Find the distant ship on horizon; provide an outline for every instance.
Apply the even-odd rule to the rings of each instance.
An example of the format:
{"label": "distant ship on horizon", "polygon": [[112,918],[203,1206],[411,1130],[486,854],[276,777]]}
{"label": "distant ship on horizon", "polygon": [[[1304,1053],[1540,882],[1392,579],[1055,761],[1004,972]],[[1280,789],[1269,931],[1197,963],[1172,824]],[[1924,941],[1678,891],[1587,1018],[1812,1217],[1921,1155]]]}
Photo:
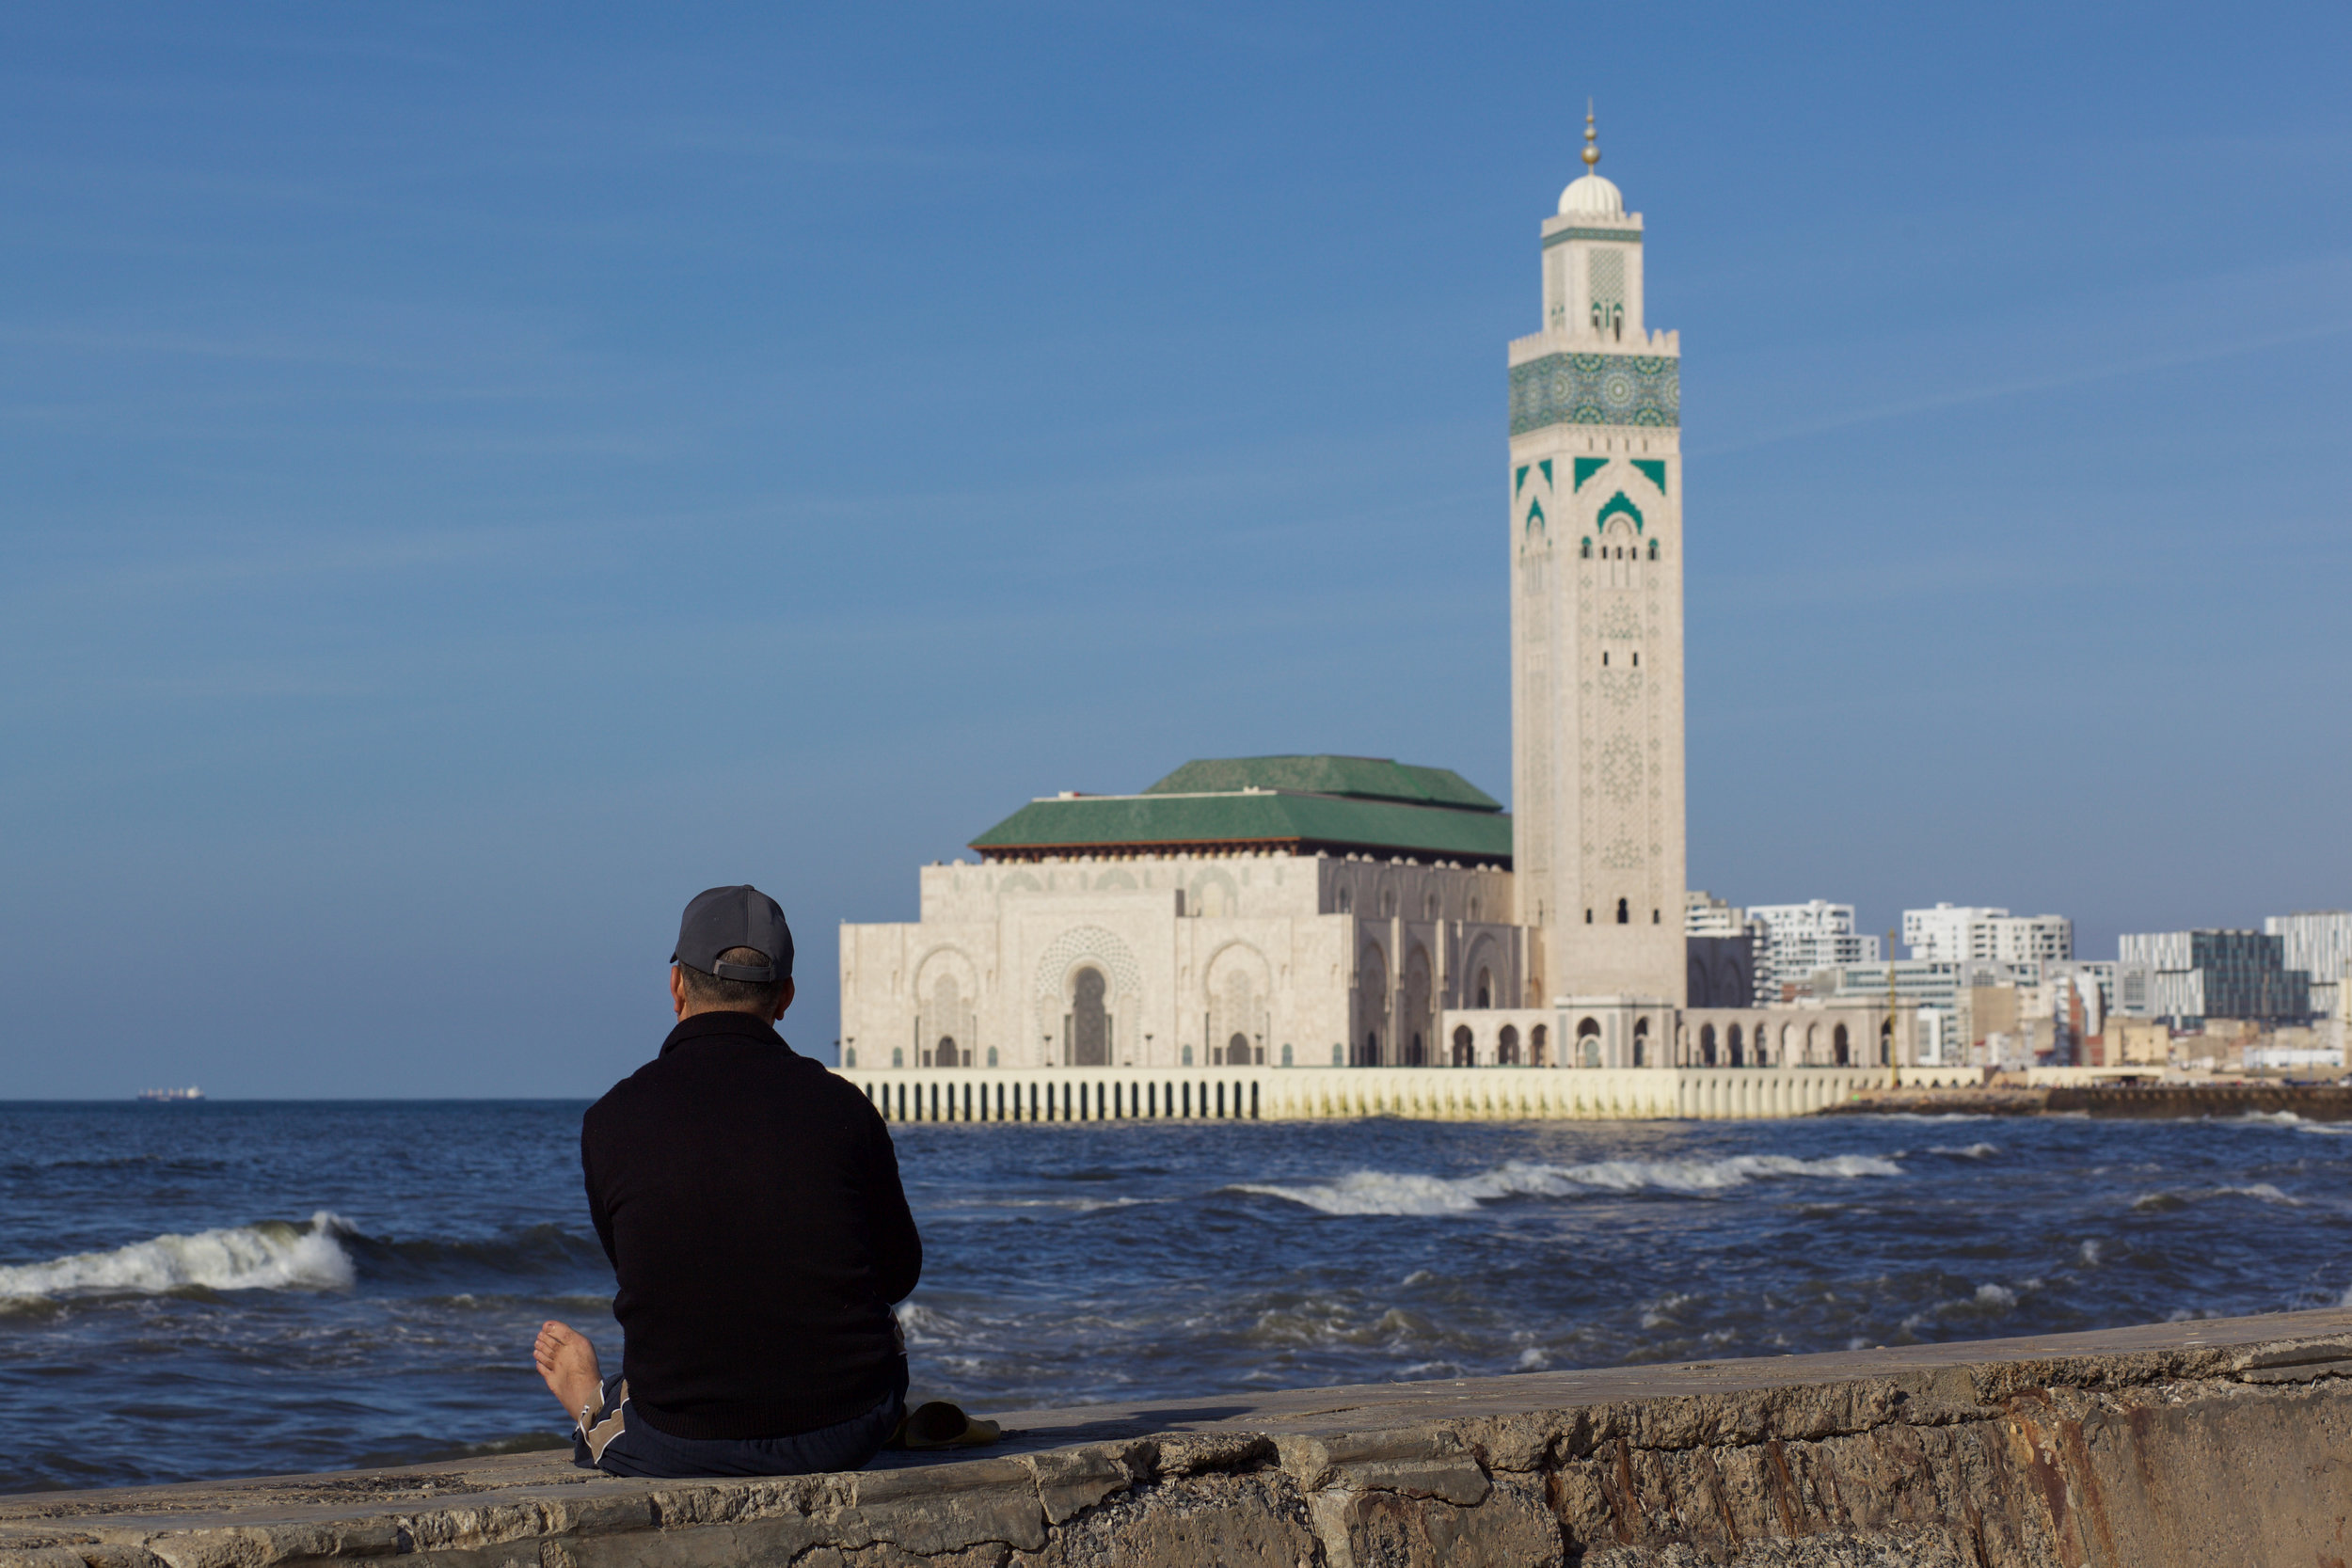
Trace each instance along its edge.
{"label": "distant ship on horizon", "polygon": [[198,1101],[205,1099],[202,1090],[199,1087],[192,1085],[180,1088],[156,1088],[140,1090],[136,1097],[140,1101],[160,1102]]}

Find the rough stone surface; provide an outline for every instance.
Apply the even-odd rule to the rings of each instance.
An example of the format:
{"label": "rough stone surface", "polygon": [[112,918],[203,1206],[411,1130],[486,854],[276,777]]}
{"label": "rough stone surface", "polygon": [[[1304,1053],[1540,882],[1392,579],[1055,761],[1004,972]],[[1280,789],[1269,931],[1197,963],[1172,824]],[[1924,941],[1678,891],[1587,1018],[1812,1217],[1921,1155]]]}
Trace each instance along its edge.
{"label": "rough stone surface", "polygon": [[2328,1311],[1864,1353],[1310,1390],[1184,1404],[1109,1405],[1009,1415],[1003,1448],[943,1460],[896,1455],[867,1472],[762,1481],[633,1481],[586,1474],[552,1453],[346,1474],[0,1497],[0,1568],[313,1568],[400,1558],[428,1568],[1385,1568],[1497,1563],[1619,1568],[2007,1568],[2213,1563],[2345,1568],[2352,1556],[2352,1311]]}

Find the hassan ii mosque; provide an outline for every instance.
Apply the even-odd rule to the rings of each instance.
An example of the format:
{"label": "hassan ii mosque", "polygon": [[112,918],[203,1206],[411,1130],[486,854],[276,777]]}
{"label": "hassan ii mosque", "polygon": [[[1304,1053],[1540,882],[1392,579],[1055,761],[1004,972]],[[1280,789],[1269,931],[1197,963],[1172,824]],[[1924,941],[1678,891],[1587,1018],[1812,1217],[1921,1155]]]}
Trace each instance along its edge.
{"label": "hassan ii mosque", "polygon": [[1033,800],[972,841],[979,861],[923,867],[917,922],[841,927],[842,1066],[869,1081],[893,1069],[989,1069],[1342,1067],[1524,1069],[1869,1066],[1913,1056],[1911,1010],[1846,1005],[1754,1006],[1746,963],[1707,939],[1686,939],[1682,474],[1677,334],[1646,325],[1642,220],[1603,176],[1589,115],[1581,174],[1540,226],[1540,328],[1509,344],[1505,532],[1509,555],[1514,812],[1449,769],[1350,756],[1303,755],[1194,760],[1136,794]]}

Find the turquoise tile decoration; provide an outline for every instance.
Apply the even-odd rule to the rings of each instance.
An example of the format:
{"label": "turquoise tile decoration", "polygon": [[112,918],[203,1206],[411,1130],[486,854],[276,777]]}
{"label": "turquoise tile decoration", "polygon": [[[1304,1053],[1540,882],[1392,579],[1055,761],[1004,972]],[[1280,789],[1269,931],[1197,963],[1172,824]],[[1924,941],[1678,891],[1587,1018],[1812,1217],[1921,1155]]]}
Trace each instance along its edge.
{"label": "turquoise tile decoration", "polygon": [[1596,519],[1596,531],[1604,530],[1612,517],[1621,514],[1630,517],[1639,532],[1644,530],[1644,519],[1639,510],[1621,490],[1600,508]]}
{"label": "turquoise tile decoration", "polygon": [[1510,433],[1515,436],[1558,424],[1582,424],[1660,428],[1679,427],[1678,356],[1578,353],[1550,355],[1513,368],[1510,372]]}
{"label": "turquoise tile decoration", "polygon": [[1542,459],[1539,464],[1546,487],[1549,488],[1553,484],[1552,459]]}
{"label": "turquoise tile decoration", "polygon": [[1637,229],[1569,228],[1542,238],[1541,248],[1546,250],[1572,241],[1596,241],[1639,245],[1642,240],[1644,230]]}
{"label": "turquoise tile decoration", "polygon": [[1651,480],[1661,496],[1667,494],[1667,481],[1666,465],[1662,460],[1647,459],[1632,459],[1632,466]]}
{"label": "turquoise tile decoration", "polygon": [[1573,460],[1573,488],[1580,491],[1584,483],[1596,473],[1606,467],[1611,459],[1604,457],[1580,457]]}
{"label": "turquoise tile decoration", "polygon": [[1520,466],[1516,469],[1514,491],[1516,496],[1523,486],[1530,469],[1529,466]]}

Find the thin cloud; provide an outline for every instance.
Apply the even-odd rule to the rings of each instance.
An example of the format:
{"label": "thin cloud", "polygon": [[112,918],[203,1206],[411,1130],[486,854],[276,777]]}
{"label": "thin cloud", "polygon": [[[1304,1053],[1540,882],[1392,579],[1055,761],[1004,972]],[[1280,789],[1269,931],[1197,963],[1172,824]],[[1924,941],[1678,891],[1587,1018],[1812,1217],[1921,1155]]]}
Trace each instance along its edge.
{"label": "thin cloud", "polygon": [[1747,437],[1694,449],[1686,455],[1706,457],[1758,449],[1872,423],[2182,367],[2226,360],[2352,334],[2352,321],[2265,335],[2225,343],[2144,356],[2069,372],[2026,377],[1903,400],[1783,427]]}

